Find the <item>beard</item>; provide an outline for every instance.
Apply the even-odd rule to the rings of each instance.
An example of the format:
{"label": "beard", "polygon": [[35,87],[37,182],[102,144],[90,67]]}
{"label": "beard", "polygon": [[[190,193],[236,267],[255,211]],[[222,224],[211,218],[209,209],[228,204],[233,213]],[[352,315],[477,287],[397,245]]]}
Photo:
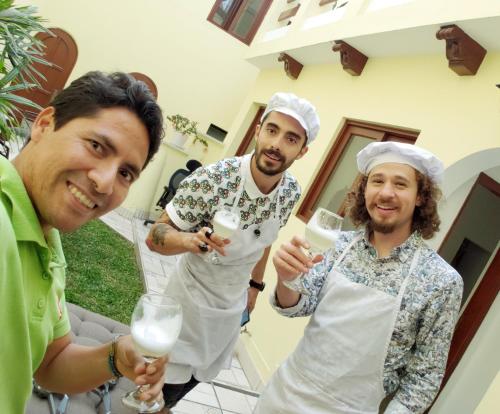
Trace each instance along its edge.
{"label": "beard", "polygon": [[[291,163],[286,161],[288,160],[278,151],[272,149],[264,150],[257,149],[255,156],[257,169],[265,175],[272,176],[280,174],[287,170]],[[271,155],[278,160],[280,164],[273,166],[268,165],[265,158],[265,154]]]}
{"label": "beard", "polygon": [[393,223],[385,223],[377,222],[372,219],[371,219],[368,224],[370,229],[379,233],[386,234],[392,233],[395,229],[397,224]]}

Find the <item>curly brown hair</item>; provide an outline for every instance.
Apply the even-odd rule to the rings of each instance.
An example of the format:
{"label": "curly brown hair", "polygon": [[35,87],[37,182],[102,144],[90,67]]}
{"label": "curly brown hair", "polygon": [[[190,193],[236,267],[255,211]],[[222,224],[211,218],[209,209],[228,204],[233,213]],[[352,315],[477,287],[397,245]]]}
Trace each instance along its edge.
{"label": "curly brown hair", "polygon": [[[416,176],[418,187],[417,195],[421,198],[421,205],[415,207],[412,223],[412,232],[418,231],[424,239],[430,239],[438,231],[441,222],[438,214],[437,207],[438,202],[441,196],[441,190],[426,176],[418,171],[416,171]],[[365,225],[370,228],[371,218],[367,210],[365,203],[365,192],[368,176],[364,175],[358,181],[354,188],[348,195],[348,214],[355,226]]]}

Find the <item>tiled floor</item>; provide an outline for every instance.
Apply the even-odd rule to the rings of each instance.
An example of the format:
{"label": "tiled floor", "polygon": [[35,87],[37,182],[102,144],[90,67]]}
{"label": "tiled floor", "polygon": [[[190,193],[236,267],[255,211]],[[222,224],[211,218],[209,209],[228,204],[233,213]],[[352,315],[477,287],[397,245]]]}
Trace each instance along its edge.
{"label": "tiled floor", "polygon": [[[135,243],[136,251],[143,273],[145,286],[147,291],[161,293],[166,285],[172,268],[176,260],[176,256],[163,256],[149,251],[144,242],[150,228],[143,225],[143,221],[136,218],[128,219],[114,211],[101,218],[103,221],[130,241]],[[177,414],[251,414],[256,403],[257,398],[209,383],[202,383],[189,393],[172,411]],[[215,382],[250,390],[250,386],[237,358],[233,357],[231,369],[221,371]]]}

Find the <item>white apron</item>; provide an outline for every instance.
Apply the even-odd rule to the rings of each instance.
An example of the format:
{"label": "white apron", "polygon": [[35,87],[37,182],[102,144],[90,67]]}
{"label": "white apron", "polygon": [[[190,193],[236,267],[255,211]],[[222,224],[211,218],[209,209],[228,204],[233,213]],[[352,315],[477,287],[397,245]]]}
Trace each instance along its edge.
{"label": "white apron", "polygon": [[[250,274],[258,260],[262,257],[263,250],[272,244],[277,237],[281,225],[277,215],[280,187],[274,195],[275,208],[274,215],[260,226],[254,224],[243,230],[239,228],[231,238],[231,243],[225,247],[226,256],[219,256],[219,265],[205,260],[203,254],[186,253],[180,256],[175,270],[164,292],[179,299],[183,309],[183,324],[179,338],[170,355],[165,377],[165,381],[172,384],[187,383],[193,374],[198,381],[209,381],[216,377],[221,369],[229,368],[234,347],[239,336],[241,315],[247,304],[247,291]],[[244,189],[245,180],[241,179],[239,190],[233,201],[233,210],[235,210]],[[255,229],[260,229],[260,237],[254,233]]]}
{"label": "white apron", "polygon": [[418,260],[419,249],[414,255],[408,274],[404,277],[397,298],[388,294],[362,284],[353,282],[335,270],[353,245],[363,237],[361,236],[351,242],[335,263],[321,291],[319,303],[306,328],[304,334],[296,349],[274,374],[258,402],[254,414],[328,414],[377,414],[382,400],[385,396],[383,381],[384,364],[404,292],[411,274]]}

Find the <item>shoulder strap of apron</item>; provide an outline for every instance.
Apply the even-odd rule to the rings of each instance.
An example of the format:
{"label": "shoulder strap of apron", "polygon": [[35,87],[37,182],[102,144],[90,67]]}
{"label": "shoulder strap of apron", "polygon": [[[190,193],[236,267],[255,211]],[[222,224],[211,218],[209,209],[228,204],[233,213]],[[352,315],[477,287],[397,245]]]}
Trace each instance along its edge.
{"label": "shoulder strap of apron", "polygon": [[363,235],[361,234],[357,236],[348,244],[348,245],[337,259],[334,264],[334,267],[338,266],[342,261],[348,252],[352,247],[355,243],[362,239]]}
{"label": "shoulder strap of apron", "polygon": [[[392,324],[393,328],[388,335],[386,339],[385,348],[385,355],[387,355],[394,329],[396,325],[397,319],[401,306],[403,296],[409,281],[410,277],[418,262],[420,255],[420,248],[414,253],[410,267],[401,284],[395,304],[392,316]],[[381,372],[383,372],[385,361],[385,357],[382,363]]]}

